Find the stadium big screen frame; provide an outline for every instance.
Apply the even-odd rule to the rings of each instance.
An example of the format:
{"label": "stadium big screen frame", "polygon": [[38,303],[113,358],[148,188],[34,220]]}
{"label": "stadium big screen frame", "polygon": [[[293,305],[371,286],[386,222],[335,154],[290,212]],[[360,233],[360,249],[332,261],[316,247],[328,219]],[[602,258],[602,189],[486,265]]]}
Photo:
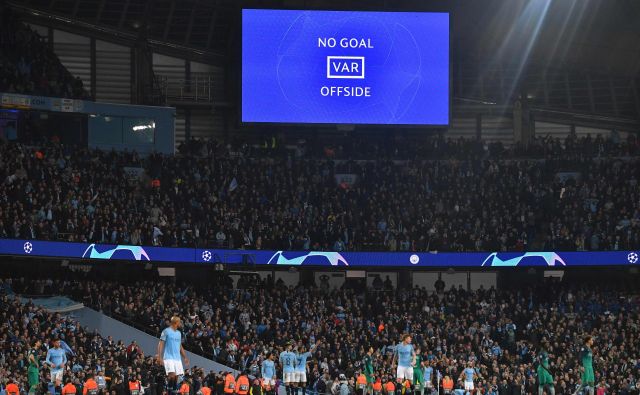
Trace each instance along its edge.
{"label": "stadium big screen frame", "polygon": [[447,13],[327,11],[244,9],[242,15],[242,123],[340,124],[448,126],[450,121],[450,17]]}

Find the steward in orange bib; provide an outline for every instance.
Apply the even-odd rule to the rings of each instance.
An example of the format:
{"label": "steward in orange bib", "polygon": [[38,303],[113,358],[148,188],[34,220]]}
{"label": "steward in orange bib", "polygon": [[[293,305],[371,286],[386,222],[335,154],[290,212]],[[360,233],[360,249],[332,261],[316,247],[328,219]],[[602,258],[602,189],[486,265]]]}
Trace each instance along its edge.
{"label": "steward in orange bib", "polygon": [[445,376],[442,381],[442,383],[443,389],[445,393],[450,393],[452,392],[454,387],[454,383],[450,376],[446,375]]}
{"label": "steward in orange bib", "polygon": [[19,387],[12,381],[14,380],[9,380],[6,386],[6,388],[5,390],[8,395],[19,395]]}
{"label": "steward in orange bib", "polygon": [[393,380],[389,380],[388,382],[384,384],[384,389],[387,395],[393,395],[395,392],[395,386],[392,381]]}
{"label": "steward in orange bib", "polygon": [[206,386],[202,386],[198,392],[198,395],[211,395],[211,389],[205,385]]}
{"label": "steward in orange bib", "polygon": [[72,380],[69,378],[67,378],[66,382],[61,392],[62,395],[75,395],[77,392],[77,388],[72,384]]}
{"label": "steward in orange bib", "polygon": [[190,393],[190,381],[187,379],[185,379],[180,386],[179,391],[178,389],[178,394],[185,395],[189,395]]}
{"label": "steward in orange bib", "polygon": [[374,395],[380,395],[382,392],[382,383],[380,379],[381,378],[377,378],[372,387]]}
{"label": "steward in orange bib", "polygon": [[88,373],[87,375],[87,379],[84,384],[83,389],[83,395],[97,395],[98,391],[98,386],[96,382],[92,373]]}
{"label": "steward in orange bib", "polygon": [[235,379],[231,373],[227,373],[224,380],[224,393],[227,394],[231,394],[235,393],[236,383]]}
{"label": "steward in orange bib", "polygon": [[248,378],[245,374],[242,374],[237,378],[236,383],[236,394],[241,395],[248,395],[250,387],[250,384]]}
{"label": "steward in orange bib", "polygon": [[141,390],[141,384],[138,380],[134,380],[133,376],[129,381],[128,383],[130,395],[140,395],[142,391]]}
{"label": "steward in orange bib", "polygon": [[367,380],[365,375],[361,373],[357,376],[356,383],[356,393],[359,395],[364,395],[366,391],[367,385]]}

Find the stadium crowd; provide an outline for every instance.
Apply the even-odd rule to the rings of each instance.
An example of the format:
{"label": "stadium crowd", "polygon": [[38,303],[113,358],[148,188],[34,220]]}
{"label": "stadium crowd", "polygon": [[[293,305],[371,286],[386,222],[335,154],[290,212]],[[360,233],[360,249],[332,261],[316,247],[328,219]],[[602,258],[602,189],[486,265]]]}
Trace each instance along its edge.
{"label": "stadium crowd", "polygon": [[[152,360],[146,359],[137,346],[124,344],[120,341],[114,341],[111,337],[103,338],[97,333],[90,332],[81,327],[77,322],[68,316],[47,312],[29,302],[22,303],[19,299],[11,298],[4,293],[0,298],[0,315],[2,323],[0,327],[0,377],[4,386],[9,378],[19,385],[21,394],[26,393],[29,388],[27,377],[30,363],[28,357],[32,352],[35,357],[40,371],[36,377],[35,386],[38,394],[49,390],[47,385],[51,379],[49,372],[44,366],[47,353],[55,339],[61,340],[67,348],[68,361],[64,375],[65,383],[72,382],[82,394],[83,385],[89,374],[94,374],[102,390],[106,390],[107,381],[112,395],[125,395],[126,383],[134,377],[149,386]],[[0,282],[4,289],[4,282]]]}
{"label": "stadium crowd", "polygon": [[[513,160],[517,146],[499,160],[490,155],[461,159],[395,161],[383,159],[365,161],[300,158],[296,152],[264,150],[244,144],[222,146],[213,142],[184,145],[181,155],[169,156],[154,154],[144,158],[132,152],[105,152],[52,143],[34,147],[15,142],[0,144],[0,237],[122,244],[288,250],[484,251],[563,250],[628,250],[640,247],[640,205],[637,193],[640,166],[637,144],[633,139],[615,144],[601,138],[568,139],[562,145],[552,140],[537,142],[531,150],[544,154],[538,158]],[[441,141],[461,149],[465,142]],[[352,181],[335,180],[346,173]]]}
{"label": "stadium crowd", "polygon": [[[261,363],[270,352],[278,354],[290,342],[307,346],[322,340],[309,361],[308,392],[331,395],[342,373],[353,387],[368,348],[373,347],[374,375],[384,383],[395,378],[391,365],[393,350],[403,333],[411,334],[418,352],[433,370],[432,380],[434,387],[441,386],[437,377],[450,376],[456,381],[469,361],[473,361],[478,376],[475,384],[482,394],[537,394],[536,359],[546,341],[557,394],[573,394],[579,381],[580,371],[579,351],[585,334],[593,335],[594,370],[598,394],[637,394],[640,387],[639,313],[640,298],[633,284],[571,286],[552,282],[511,290],[481,289],[474,291],[453,288],[432,293],[420,288],[381,292],[358,292],[310,286],[287,287],[270,281],[247,283],[236,289],[214,285],[202,288],[152,282],[120,283],[100,282],[87,279],[80,281],[13,280],[12,288],[26,293],[58,291],[117,317],[133,319],[159,334],[172,314],[183,316],[186,348],[259,377]],[[4,320],[3,352],[10,371],[21,371],[17,364],[26,350],[16,339],[30,345],[37,338],[34,323],[50,322],[42,331],[48,336],[62,332],[73,350],[87,353],[80,365],[91,369],[95,366],[109,366],[104,357],[113,355],[117,366],[127,366],[125,346],[83,332],[57,315],[53,321],[32,307],[21,307],[4,299],[3,312],[23,320]],[[214,384],[220,378],[195,374],[201,382]],[[133,366],[142,368],[144,382],[144,358],[133,357]]]}
{"label": "stadium crowd", "polygon": [[66,98],[83,98],[87,97],[82,81],[78,77],[74,78],[71,74],[62,64],[51,48],[37,32],[27,25],[21,22],[17,15],[8,8],[3,6],[3,1],[0,5],[0,46],[2,50],[0,54],[0,92],[50,96]]}
{"label": "stadium crowd", "polygon": [[[138,383],[142,390],[139,394],[160,395],[165,391],[165,377],[163,368],[157,365],[154,356],[146,356],[135,341],[127,345],[119,340],[115,340],[110,336],[104,337],[83,327],[70,315],[49,312],[35,305],[27,298],[19,299],[13,290],[50,295],[55,293],[57,284],[52,281],[34,282],[15,281],[0,278],[0,393],[8,394],[7,386],[11,381],[19,387],[19,394],[31,394],[60,393],[64,388],[52,388],[51,370],[47,362],[47,354],[57,340],[67,355],[62,384],[72,385],[72,393],[82,394],[88,379],[93,378],[98,386],[100,395],[131,395],[130,383]],[[202,368],[194,367],[186,370],[194,395],[203,384],[213,388],[222,375],[211,372],[205,372]],[[29,355],[34,355],[34,363],[29,362]],[[36,373],[32,376],[33,365]]]}

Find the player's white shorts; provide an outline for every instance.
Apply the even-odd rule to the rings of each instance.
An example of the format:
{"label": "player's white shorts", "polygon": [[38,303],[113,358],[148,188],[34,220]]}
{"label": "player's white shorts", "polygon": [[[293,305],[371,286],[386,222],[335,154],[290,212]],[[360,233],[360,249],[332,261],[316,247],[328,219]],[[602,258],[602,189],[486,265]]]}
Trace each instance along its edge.
{"label": "player's white shorts", "polygon": [[51,370],[50,373],[51,377],[51,381],[52,383],[58,381],[63,382],[63,376],[64,370],[62,369],[57,369],[55,370]]}
{"label": "player's white shorts", "polygon": [[469,391],[474,390],[474,385],[473,381],[464,381],[464,389],[465,391]]}
{"label": "player's white shorts", "polygon": [[430,379],[429,381],[425,381],[424,383],[424,387],[429,389],[433,388],[433,385]]}
{"label": "player's white shorts", "polygon": [[302,372],[298,371],[294,373],[294,381],[297,382],[302,382],[306,383],[307,381],[307,377],[306,372]]}
{"label": "player's white shorts", "polygon": [[184,375],[184,371],[182,361],[180,360],[169,360],[165,359],[164,362],[165,372],[168,373],[166,374],[173,373],[178,376],[183,375]]}
{"label": "player's white shorts", "polygon": [[272,387],[271,388],[275,387],[275,383],[276,383],[275,379],[271,378],[263,378],[263,385],[268,386]]}
{"label": "player's white shorts", "polygon": [[294,372],[283,372],[283,381],[286,383],[290,383],[297,382],[296,379],[296,373]]}
{"label": "player's white shorts", "polygon": [[398,366],[397,368],[397,372],[396,377],[398,379],[413,381],[413,367],[410,366],[406,367],[402,366]]}

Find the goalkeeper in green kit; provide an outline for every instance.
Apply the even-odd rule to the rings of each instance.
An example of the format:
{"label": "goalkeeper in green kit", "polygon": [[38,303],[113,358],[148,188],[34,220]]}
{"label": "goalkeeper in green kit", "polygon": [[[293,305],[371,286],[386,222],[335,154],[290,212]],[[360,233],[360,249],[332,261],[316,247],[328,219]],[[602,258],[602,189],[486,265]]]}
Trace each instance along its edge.
{"label": "goalkeeper in green kit", "polygon": [[38,353],[42,343],[38,340],[36,340],[28,354],[28,368],[27,373],[29,388],[29,394],[33,395],[37,393],[39,389],[39,384],[40,372],[39,370],[40,366],[39,357]]}
{"label": "goalkeeper in green kit", "polygon": [[420,348],[415,349],[416,356],[415,359],[415,364],[413,368],[413,378],[415,389],[415,393],[420,394],[424,394],[424,384],[422,360],[422,354]]}
{"label": "goalkeeper in green kit", "polygon": [[366,378],[367,382],[367,387],[366,394],[373,394],[374,373],[373,360],[373,347],[370,347],[367,353],[364,358],[364,374]]}
{"label": "goalkeeper in green kit", "polygon": [[584,389],[586,394],[593,395],[595,388],[595,380],[593,366],[592,364],[593,360],[593,354],[591,348],[593,344],[593,338],[590,336],[585,336],[583,346],[580,351],[580,356],[582,368],[582,372],[581,383],[578,389],[575,393],[576,395],[582,389]]}
{"label": "goalkeeper in green kit", "polygon": [[542,344],[542,348],[538,356],[537,374],[538,378],[538,394],[542,395],[546,386],[547,392],[550,395],[554,395],[555,391],[553,377],[550,371],[549,356],[546,350],[548,349],[548,344],[545,340]]}

